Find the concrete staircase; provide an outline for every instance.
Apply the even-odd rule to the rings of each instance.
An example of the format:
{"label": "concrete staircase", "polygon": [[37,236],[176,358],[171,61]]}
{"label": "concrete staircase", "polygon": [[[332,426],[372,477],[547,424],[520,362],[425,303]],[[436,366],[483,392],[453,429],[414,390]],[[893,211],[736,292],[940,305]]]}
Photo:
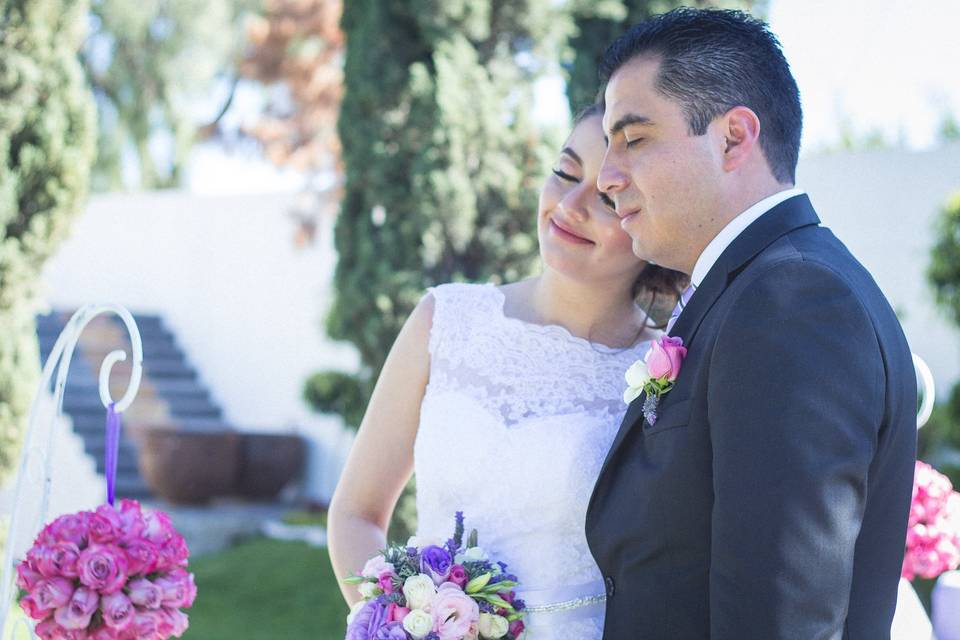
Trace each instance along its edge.
{"label": "concrete staircase", "polygon": [[[221,407],[216,404],[177,344],[174,336],[157,315],[134,315],[143,343],[144,366],[141,388],[132,406],[125,412],[118,456],[117,496],[144,499],[152,495],[139,472],[137,462],[139,446],[136,429],[149,425],[163,425],[190,430],[225,429]],[[116,316],[101,316],[90,323],[81,338],[72,360],[64,397],[63,413],[71,417],[74,431],[83,438],[85,452],[95,459],[98,472],[104,474],[105,411],[99,399],[97,376],[104,356],[110,351],[121,348],[130,353],[126,328]],[[56,311],[37,317],[41,361],[45,362],[72,313]],[[125,391],[129,375],[129,363],[123,362],[114,366],[110,384],[113,397],[119,399]]]}

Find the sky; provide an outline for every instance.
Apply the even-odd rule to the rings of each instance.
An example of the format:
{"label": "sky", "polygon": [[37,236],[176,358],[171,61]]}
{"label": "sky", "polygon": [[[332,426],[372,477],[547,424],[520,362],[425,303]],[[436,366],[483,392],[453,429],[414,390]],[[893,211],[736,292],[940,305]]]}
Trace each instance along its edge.
{"label": "sky", "polygon": [[[846,129],[861,137],[878,131],[887,141],[920,151],[937,144],[937,131],[946,113],[960,120],[960,54],[957,31],[960,20],[960,0],[770,0],[767,19],[780,40],[800,89],[805,118],[801,155],[823,152],[838,143]],[[203,193],[262,192],[295,190],[301,180],[295,173],[279,171],[247,153],[228,155],[216,147],[202,146],[195,149],[190,162],[188,188]],[[563,124],[569,117],[562,78],[555,76],[541,80],[536,89],[536,117],[546,124]],[[251,111],[257,98],[248,97]]]}

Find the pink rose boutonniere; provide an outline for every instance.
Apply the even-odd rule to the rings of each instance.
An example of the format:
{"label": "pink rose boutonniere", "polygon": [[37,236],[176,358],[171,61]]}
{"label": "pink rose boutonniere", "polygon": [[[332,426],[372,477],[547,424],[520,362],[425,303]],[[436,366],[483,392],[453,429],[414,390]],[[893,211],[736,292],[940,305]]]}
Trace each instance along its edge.
{"label": "pink rose boutonniere", "polygon": [[643,414],[649,425],[655,425],[657,418],[657,409],[660,398],[671,390],[680,372],[683,360],[687,354],[687,350],[683,345],[683,339],[678,337],[663,336],[651,343],[651,347],[644,358],[634,363],[625,373],[627,388],[624,394],[624,400],[628,405],[645,392],[646,396],[643,407]]}

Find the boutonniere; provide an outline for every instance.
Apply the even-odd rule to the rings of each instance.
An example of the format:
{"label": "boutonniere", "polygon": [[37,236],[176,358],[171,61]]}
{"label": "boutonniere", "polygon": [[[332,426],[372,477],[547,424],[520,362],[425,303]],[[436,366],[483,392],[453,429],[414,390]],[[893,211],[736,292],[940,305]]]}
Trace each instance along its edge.
{"label": "boutonniere", "polygon": [[624,401],[629,404],[646,391],[646,397],[643,407],[643,415],[650,425],[656,424],[657,416],[657,408],[661,397],[671,390],[678,375],[687,352],[680,337],[663,336],[652,342],[651,347],[644,358],[636,362],[626,371],[625,376],[628,387],[624,393]]}

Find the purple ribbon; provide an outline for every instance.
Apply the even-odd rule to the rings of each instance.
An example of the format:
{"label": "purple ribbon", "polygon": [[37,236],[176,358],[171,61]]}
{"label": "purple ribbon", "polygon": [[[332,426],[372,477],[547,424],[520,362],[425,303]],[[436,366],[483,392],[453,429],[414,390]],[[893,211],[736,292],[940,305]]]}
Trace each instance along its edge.
{"label": "purple ribbon", "polygon": [[115,403],[111,402],[108,407],[106,422],[105,447],[105,471],[107,483],[107,498],[109,505],[114,506],[115,500],[115,491],[121,421],[120,415],[115,408]]}

